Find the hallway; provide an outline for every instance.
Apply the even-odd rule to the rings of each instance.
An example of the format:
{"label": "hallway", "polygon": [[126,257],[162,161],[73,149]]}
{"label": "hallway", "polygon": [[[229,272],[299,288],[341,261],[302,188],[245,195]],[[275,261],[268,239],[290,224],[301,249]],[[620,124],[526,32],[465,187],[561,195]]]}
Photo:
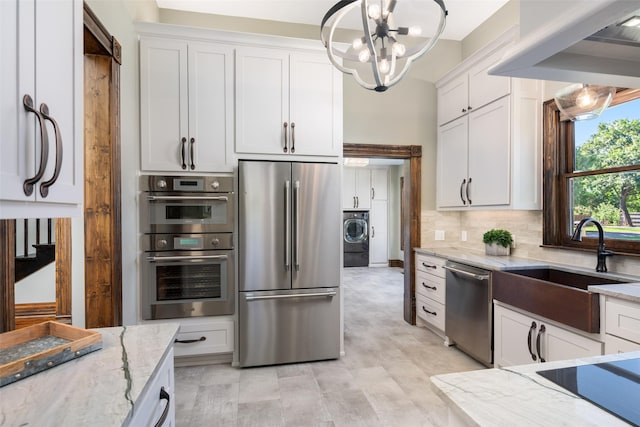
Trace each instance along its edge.
{"label": "hallway", "polygon": [[446,408],[432,390],[428,379],[430,375],[484,368],[454,347],[445,347],[441,339],[426,329],[408,325],[402,317],[403,275],[400,268],[374,268],[359,267],[344,269],[345,357],[338,360],[258,368],[236,369],[227,365],[175,368],[177,426],[441,426],[446,424]]}

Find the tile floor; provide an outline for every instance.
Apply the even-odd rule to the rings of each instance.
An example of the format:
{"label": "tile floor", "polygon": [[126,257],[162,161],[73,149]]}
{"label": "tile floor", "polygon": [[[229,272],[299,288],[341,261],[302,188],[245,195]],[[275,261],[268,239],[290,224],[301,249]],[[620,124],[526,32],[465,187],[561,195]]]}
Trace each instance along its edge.
{"label": "tile floor", "polygon": [[338,360],[268,367],[239,369],[224,365],[176,368],[175,375],[177,426],[433,426],[446,426],[446,407],[430,388],[429,375],[484,368],[454,347],[445,347],[441,339],[426,329],[409,325],[403,319],[403,273],[399,268],[357,268],[344,269],[345,356]]}

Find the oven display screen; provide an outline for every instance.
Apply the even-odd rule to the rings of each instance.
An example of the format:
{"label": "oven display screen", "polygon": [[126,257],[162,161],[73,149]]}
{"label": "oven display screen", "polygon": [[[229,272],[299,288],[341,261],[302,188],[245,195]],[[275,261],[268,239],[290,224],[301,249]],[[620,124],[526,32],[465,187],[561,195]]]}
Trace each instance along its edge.
{"label": "oven display screen", "polygon": [[174,249],[203,249],[203,237],[174,237]]}
{"label": "oven display screen", "polygon": [[165,207],[166,219],[181,220],[195,220],[212,219],[212,206],[208,205],[169,205]]}
{"label": "oven display screen", "polygon": [[201,179],[174,179],[173,184],[173,190],[176,191],[186,190],[187,191],[204,191],[204,181]]}

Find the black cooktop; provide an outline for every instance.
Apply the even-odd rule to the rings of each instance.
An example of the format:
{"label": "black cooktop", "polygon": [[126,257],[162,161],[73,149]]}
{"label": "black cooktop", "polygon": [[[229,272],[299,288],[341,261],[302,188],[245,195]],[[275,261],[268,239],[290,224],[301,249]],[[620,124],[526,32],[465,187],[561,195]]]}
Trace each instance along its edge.
{"label": "black cooktop", "polygon": [[587,400],[612,414],[633,425],[640,426],[640,358],[563,368],[536,372],[540,375]]}

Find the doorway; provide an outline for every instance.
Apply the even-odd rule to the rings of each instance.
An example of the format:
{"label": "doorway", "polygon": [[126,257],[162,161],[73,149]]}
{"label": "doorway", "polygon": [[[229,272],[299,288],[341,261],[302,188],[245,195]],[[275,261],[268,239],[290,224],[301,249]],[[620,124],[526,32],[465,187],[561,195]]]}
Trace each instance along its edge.
{"label": "doorway", "polygon": [[414,255],[413,248],[420,246],[421,185],[422,146],[410,145],[405,146],[399,145],[355,144],[344,143],[343,148],[343,156],[358,158],[376,158],[405,159],[409,161],[409,177],[405,177],[403,185],[403,198],[405,205],[402,214],[402,239],[404,259],[404,289],[403,306],[404,320],[412,325],[416,324],[415,295],[415,282]]}

